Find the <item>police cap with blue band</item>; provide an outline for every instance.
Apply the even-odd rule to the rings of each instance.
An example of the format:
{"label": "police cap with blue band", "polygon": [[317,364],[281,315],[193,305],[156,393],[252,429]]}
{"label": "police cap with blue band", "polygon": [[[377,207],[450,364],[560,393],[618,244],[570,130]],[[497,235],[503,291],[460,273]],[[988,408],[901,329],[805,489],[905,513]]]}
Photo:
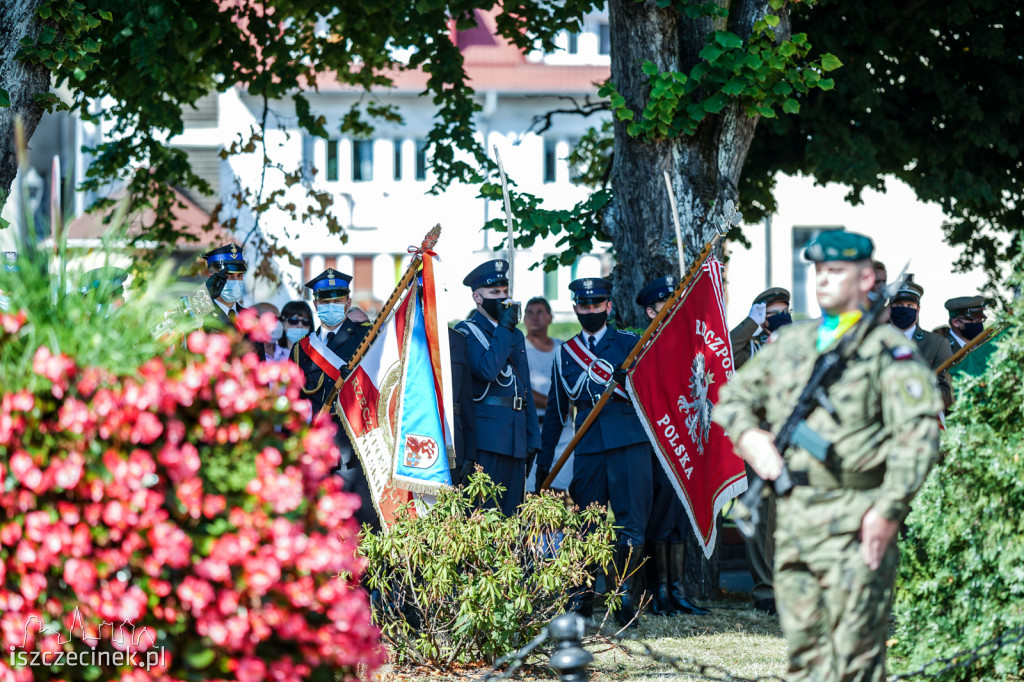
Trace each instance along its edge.
{"label": "police cap with blue band", "polygon": [[871,239],[864,235],[845,231],[846,230],[830,230],[823,232],[808,244],[804,251],[804,257],[808,260],[815,263],[832,261],[859,261],[871,258],[874,250],[874,245]]}
{"label": "police cap with blue band", "polygon": [[612,284],[609,280],[602,278],[596,277],[594,278],[583,278],[575,280],[568,285],[569,289],[573,294],[573,299],[575,303],[599,303],[607,300],[610,296],[612,289]]}
{"label": "police cap with blue band", "polygon": [[220,247],[201,256],[206,260],[208,267],[216,267],[221,268],[230,272],[246,272],[247,266],[242,251],[234,244],[230,244],[226,246]]}
{"label": "police cap with blue band", "polygon": [[644,307],[651,306],[656,303],[667,300],[671,295],[678,283],[678,278],[674,276],[671,275],[657,278],[647,283],[636,296],[636,303]]}
{"label": "police cap with blue band", "polygon": [[485,262],[473,269],[463,280],[463,284],[474,290],[484,287],[493,287],[508,286],[508,281],[507,275],[509,266],[507,261],[500,259],[496,259]]}
{"label": "police cap with blue band", "polygon": [[349,295],[350,285],[353,276],[338,271],[332,268],[329,268],[315,278],[306,283],[304,286],[313,292],[314,298],[319,299],[328,299],[341,297]]}

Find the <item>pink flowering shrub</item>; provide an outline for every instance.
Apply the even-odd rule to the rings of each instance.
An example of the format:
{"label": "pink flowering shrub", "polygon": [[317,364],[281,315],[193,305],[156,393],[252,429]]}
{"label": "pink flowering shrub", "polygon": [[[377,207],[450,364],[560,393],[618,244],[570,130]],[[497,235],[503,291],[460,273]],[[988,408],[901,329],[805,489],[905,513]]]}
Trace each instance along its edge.
{"label": "pink flowering shrub", "polygon": [[[265,364],[226,334],[190,333],[184,347],[147,361],[132,376],[117,376],[96,367],[80,367],[70,358],[42,344],[32,351],[32,366],[46,390],[2,392],[0,410],[0,682],[36,680],[224,680],[285,682],[369,675],[384,660],[365,591],[357,585],[366,561],[356,556],[358,526],[352,515],[359,502],[328,469],[338,460],[331,424],[307,426],[308,406],[300,397],[301,372],[291,364]],[[7,351],[26,318],[4,314],[0,320],[0,354]],[[265,338],[271,322],[250,317],[241,324],[255,338]],[[135,649],[138,657],[117,663],[110,653]],[[71,665],[72,653],[89,662]],[[107,651],[106,665],[93,654]]]}

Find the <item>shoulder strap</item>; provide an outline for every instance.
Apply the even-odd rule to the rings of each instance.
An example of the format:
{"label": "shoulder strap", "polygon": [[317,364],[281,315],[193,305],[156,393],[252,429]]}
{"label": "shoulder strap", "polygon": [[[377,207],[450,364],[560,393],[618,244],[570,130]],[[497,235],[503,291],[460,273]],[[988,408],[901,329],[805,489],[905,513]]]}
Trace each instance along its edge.
{"label": "shoulder strap", "polygon": [[460,324],[464,324],[481,344],[485,350],[490,350],[490,345],[489,340],[483,332],[475,323],[470,320],[465,320]]}

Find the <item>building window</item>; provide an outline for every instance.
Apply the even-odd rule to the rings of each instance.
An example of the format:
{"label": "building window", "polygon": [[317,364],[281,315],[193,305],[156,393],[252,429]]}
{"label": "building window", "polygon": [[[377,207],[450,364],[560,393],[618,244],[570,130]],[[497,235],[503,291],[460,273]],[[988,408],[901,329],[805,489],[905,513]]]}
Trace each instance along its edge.
{"label": "building window", "polygon": [[599,54],[604,55],[609,55],[611,50],[610,31],[610,25],[605,22],[599,24],[598,28],[599,46]]}
{"label": "building window", "polygon": [[544,296],[549,302],[551,301],[558,300],[559,296],[558,281],[558,268],[554,270],[544,272],[543,288]]}
{"label": "building window", "polygon": [[805,248],[812,240],[825,231],[843,229],[843,226],[821,226],[817,227],[794,227],[792,232],[793,248],[792,254],[793,284],[791,307],[795,315],[802,315],[808,317],[817,317],[818,313],[815,290],[814,264],[805,262],[803,258],[803,252]]}
{"label": "building window", "polygon": [[556,179],[556,140],[548,138],[544,138],[543,181],[545,183],[553,183]]}
{"label": "building window", "polygon": [[567,53],[573,55],[578,54],[578,40],[579,36],[578,33],[572,32],[567,32]]}
{"label": "building window", "polygon": [[338,181],[338,149],[339,141],[332,139],[327,141],[327,156],[326,181]]}
{"label": "building window", "polygon": [[352,180],[355,182],[369,182],[373,180],[373,140],[353,140],[352,167]]}
{"label": "building window", "polygon": [[415,181],[425,181],[427,169],[427,144],[426,140],[419,139],[415,141]]}
{"label": "building window", "polygon": [[372,291],[373,277],[373,256],[355,256],[353,264],[352,281],[351,286],[353,292],[368,292]]}
{"label": "building window", "polygon": [[393,176],[395,181],[401,181],[402,177],[402,141],[396,138],[393,142],[393,165],[394,171]]}

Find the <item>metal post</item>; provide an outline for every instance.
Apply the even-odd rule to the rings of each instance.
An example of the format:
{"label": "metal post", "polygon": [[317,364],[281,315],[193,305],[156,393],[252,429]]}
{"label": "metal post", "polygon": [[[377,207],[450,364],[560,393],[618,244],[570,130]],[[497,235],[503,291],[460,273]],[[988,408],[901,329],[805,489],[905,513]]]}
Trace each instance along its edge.
{"label": "metal post", "polygon": [[589,678],[588,666],[593,660],[593,656],[581,646],[586,627],[584,618],[574,613],[567,613],[556,617],[548,625],[549,636],[555,641],[555,650],[550,659],[549,666],[558,674],[560,682],[586,682]]}

